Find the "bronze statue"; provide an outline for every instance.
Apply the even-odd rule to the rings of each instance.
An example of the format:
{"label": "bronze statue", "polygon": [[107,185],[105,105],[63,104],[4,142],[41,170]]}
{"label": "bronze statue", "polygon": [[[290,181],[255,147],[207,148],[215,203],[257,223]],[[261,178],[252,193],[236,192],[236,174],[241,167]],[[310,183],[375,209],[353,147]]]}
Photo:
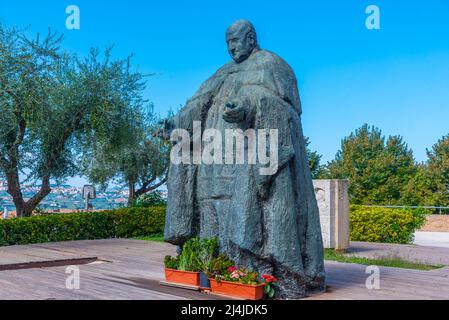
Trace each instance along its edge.
{"label": "bronze statue", "polygon": [[[276,54],[259,48],[255,29],[249,21],[239,20],[231,25],[226,32],[227,47],[232,59],[203,84],[182,110],[170,122],[170,129],[184,129],[193,134],[195,121],[200,124],[201,133],[211,127],[224,135],[226,130],[276,129],[278,138],[276,170],[271,174],[261,174],[261,164],[211,164],[197,163],[171,164],[168,183],[168,201],[165,234],[165,241],[181,246],[187,239],[196,236],[207,238],[218,236],[220,250],[240,265],[252,268],[260,273],[274,274],[279,280],[278,298],[299,298],[304,296],[307,290],[324,290],[323,249],[318,210],[312,183],[300,118],[301,107],[296,78],[290,66]],[[206,143],[199,137],[193,137],[195,142]]]}

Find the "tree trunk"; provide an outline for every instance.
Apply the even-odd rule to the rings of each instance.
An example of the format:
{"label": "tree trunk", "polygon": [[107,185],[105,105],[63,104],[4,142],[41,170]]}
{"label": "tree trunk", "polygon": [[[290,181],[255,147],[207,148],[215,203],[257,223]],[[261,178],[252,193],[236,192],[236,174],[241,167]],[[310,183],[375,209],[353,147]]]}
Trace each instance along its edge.
{"label": "tree trunk", "polygon": [[50,182],[50,178],[47,176],[42,178],[42,184],[40,190],[30,199],[25,203],[23,214],[26,217],[30,217],[35,209],[46,196],[51,193]]}
{"label": "tree trunk", "polygon": [[153,178],[149,180],[143,182],[142,186],[138,189],[136,191],[136,184],[135,179],[130,179],[128,183],[129,183],[129,189],[128,206],[131,206],[136,199],[140,196],[147,193],[151,192],[155,190],[167,182],[167,177],[164,177],[159,183],[152,185],[151,185],[156,179],[157,178]]}
{"label": "tree trunk", "polygon": [[16,215],[18,218],[27,217],[31,216],[35,209],[39,204],[51,191],[50,185],[50,181],[49,177],[42,178],[42,184],[40,189],[31,199],[26,202],[24,201],[23,196],[20,185],[19,176],[17,169],[12,172],[6,174],[8,186],[8,193],[12,196],[14,204],[16,208]]}
{"label": "tree trunk", "polygon": [[154,179],[151,181],[144,183],[142,187],[134,192],[134,197],[137,198],[142,195],[145,194],[149,193],[155,190],[167,182],[167,178],[166,177],[163,179],[158,183],[154,185],[149,186]]}
{"label": "tree trunk", "polygon": [[128,202],[128,206],[131,206],[135,198],[135,184],[131,179],[129,182],[129,193]]}
{"label": "tree trunk", "polygon": [[16,208],[16,216],[19,217],[23,217],[24,215],[24,211],[25,203],[23,199],[23,195],[21,191],[18,171],[17,168],[13,171],[7,172],[6,175],[8,187],[8,192],[11,196],[13,198],[13,202]]}

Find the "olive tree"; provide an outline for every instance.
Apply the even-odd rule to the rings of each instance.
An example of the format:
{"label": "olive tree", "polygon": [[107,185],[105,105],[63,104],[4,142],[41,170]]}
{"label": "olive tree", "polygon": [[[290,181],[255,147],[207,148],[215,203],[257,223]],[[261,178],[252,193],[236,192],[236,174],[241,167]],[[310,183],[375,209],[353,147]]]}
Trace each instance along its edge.
{"label": "olive tree", "polygon": [[[141,104],[140,92],[144,88],[143,75],[131,72],[129,59],[111,61],[109,48],[101,58],[98,50],[92,49],[86,58],[80,59],[60,49],[62,38],[50,32],[42,40],[38,35],[35,40],[27,38],[24,31],[0,25],[0,171],[7,181],[7,191],[12,197],[18,217],[29,216],[36,207],[51,191],[50,180],[60,181],[75,174],[77,170],[77,164],[97,139],[107,139],[119,144],[126,140],[126,125],[134,115],[133,106]],[[28,200],[23,197],[23,183],[39,185],[38,191]]]}
{"label": "olive tree", "polygon": [[152,105],[148,105],[141,108],[137,115],[133,118],[134,124],[129,126],[128,137],[126,143],[118,144],[112,143],[109,139],[96,141],[96,147],[92,149],[92,153],[90,157],[84,157],[84,171],[91,182],[99,185],[104,189],[110,183],[114,183],[128,187],[129,192],[128,203],[130,205],[140,196],[151,192],[157,189],[166,183],[169,164],[169,143],[156,135],[158,128],[157,118],[154,113]]}

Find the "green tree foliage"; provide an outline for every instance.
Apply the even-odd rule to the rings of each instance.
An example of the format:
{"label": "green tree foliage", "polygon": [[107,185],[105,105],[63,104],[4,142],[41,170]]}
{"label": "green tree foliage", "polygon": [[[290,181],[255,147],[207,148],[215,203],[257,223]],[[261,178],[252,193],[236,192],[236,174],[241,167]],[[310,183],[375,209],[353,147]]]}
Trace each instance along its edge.
{"label": "green tree foliage", "polygon": [[133,207],[146,207],[161,206],[166,205],[166,200],[162,195],[160,191],[157,190],[152,192],[144,194],[135,199],[133,203]]}
{"label": "green tree foliage", "polygon": [[[125,124],[132,123],[129,119],[133,117],[133,106],[141,104],[140,92],[144,87],[141,73],[131,73],[129,59],[112,61],[109,48],[101,59],[98,50],[92,49],[87,58],[80,59],[61,50],[60,46],[62,38],[51,32],[43,39],[38,36],[32,40],[26,37],[25,31],[0,25],[0,171],[6,178],[8,185],[8,192],[12,197],[19,217],[30,216],[35,207],[51,192],[50,179],[60,181],[77,173],[77,162],[84,154],[86,147],[92,146],[94,141],[100,139],[113,141],[120,146],[128,136],[124,133],[129,129]],[[40,190],[28,201],[23,198],[23,186],[24,182],[40,186]]]}
{"label": "green tree foliage", "polygon": [[431,150],[427,150],[428,159],[427,162],[427,172],[426,179],[427,183],[426,187],[427,193],[426,198],[427,202],[430,202],[437,206],[449,206],[449,135],[443,137],[433,146]]}
{"label": "green tree foliage", "polygon": [[449,135],[443,137],[433,146],[431,150],[427,150],[428,159],[425,163],[417,164],[416,166],[417,170],[415,175],[409,179],[402,195],[402,205],[425,206],[449,206]]}
{"label": "green tree foliage", "polygon": [[160,138],[156,135],[158,124],[157,118],[154,113],[151,104],[145,108],[140,108],[137,114],[132,118],[132,122],[129,126],[126,142],[117,144],[112,140],[108,138],[96,140],[93,146],[91,154],[83,160],[83,170],[91,182],[100,185],[104,188],[111,182],[127,186],[129,190],[129,195],[128,204],[132,205],[139,197],[148,193],[152,193],[166,182],[169,163],[169,143]]}
{"label": "green tree foliage", "polygon": [[350,179],[350,185],[349,190],[351,203],[367,205],[373,204],[380,205],[401,205],[409,180],[415,177],[417,170],[412,152],[400,136],[391,136],[386,139],[378,128],[370,127],[366,124],[342,140],[341,149],[337,154],[335,159],[328,164],[324,176],[331,179]]}
{"label": "green tree foliage", "polygon": [[312,179],[318,179],[322,176],[324,172],[324,168],[323,167],[320,163],[322,156],[316,151],[311,150],[310,147],[310,139],[307,137],[305,137],[306,150],[308,158],[310,170],[312,175]]}
{"label": "green tree foliage", "polygon": [[435,206],[440,205],[437,199],[436,195],[437,195],[434,191],[436,188],[436,181],[432,178],[428,167],[426,163],[416,165],[417,170],[415,175],[411,177],[404,189],[402,196],[402,205],[417,206]]}

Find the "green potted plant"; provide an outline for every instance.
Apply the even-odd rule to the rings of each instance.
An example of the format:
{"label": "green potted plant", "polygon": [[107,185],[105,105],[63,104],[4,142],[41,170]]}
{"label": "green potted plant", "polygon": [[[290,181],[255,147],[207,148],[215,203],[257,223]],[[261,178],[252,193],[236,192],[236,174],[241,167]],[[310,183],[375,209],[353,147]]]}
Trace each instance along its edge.
{"label": "green potted plant", "polygon": [[199,254],[201,246],[200,240],[197,238],[193,238],[186,242],[183,247],[182,252],[179,256],[175,258],[170,256],[166,256],[164,261],[165,269],[165,277],[167,282],[171,283],[195,286],[199,286],[199,276],[201,269],[201,265],[199,261]]}
{"label": "green potted plant", "polygon": [[217,257],[218,245],[218,240],[215,238],[201,240],[197,238],[193,238],[186,242],[183,247],[180,255],[176,257],[166,256],[164,261],[166,281],[170,283],[194,286],[204,290],[210,290],[214,293],[251,300],[258,300],[263,298],[265,293],[267,298],[273,298],[275,294],[275,289],[277,285],[277,279],[270,275],[262,275],[263,281],[259,280],[259,273],[238,266],[227,256],[220,253]]}
{"label": "green potted plant", "polygon": [[210,290],[210,282],[209,278],[212,274],[212,263],[217,254],[218,248],[218,238],[212,238],[210,239],[205,239],[201,240],[201,247],[199,253],[199,263],[201,268],[200,277],[200,289],[205,290]]}

